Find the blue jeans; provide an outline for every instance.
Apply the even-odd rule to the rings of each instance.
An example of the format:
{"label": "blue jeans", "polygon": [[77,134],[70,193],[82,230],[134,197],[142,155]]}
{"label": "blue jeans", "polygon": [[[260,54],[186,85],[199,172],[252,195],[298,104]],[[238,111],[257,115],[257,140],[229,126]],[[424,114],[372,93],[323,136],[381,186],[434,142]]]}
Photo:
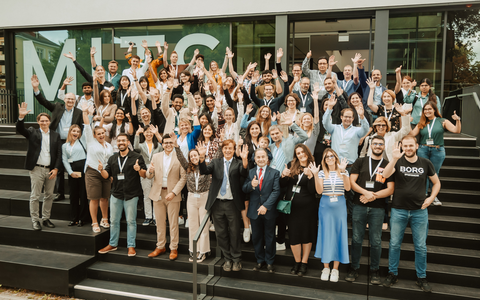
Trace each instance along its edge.
{"label": "blue jeans", "polygon": [[109,245],[117,248],[120,232],[120,221],[122,216],[122,212],[124,209],[127,222],[127,247],[136,247],[136,223],[137,209],[138,197],[133,198],[125,201],[117,198],[112,195],[110,199],[110,217],[111,221],[110,228],[110,238]]}
{"label": "blue jeans", "polygon": [[[439,175],[439,172],[442,165],[445,159],[446,154],[445,153],[445,148],[443,147],[435,148],[422,145],[419,145],[419,147],[417,153],[418,156],[424,158],[429,159],[432,163],[434,167],[436,174]],[[426,190],[426,194],[428,194],[428,189],[432,187],[434,185],[433,184],[429,178],[427,183]]]}
{"label": "blue jeans", "polygon": [[391,208],[390,228],[391,227],[389,250],[389,272],[391,272],[398,276],[398,268],[400,257],[401,245],[406,227],[409,222],[411,227],[413,240],[415,251],[415,266],[418,279],[419,278],[426,278],[427,256],[427,252],[426,241],[428,233],[428,209],[408,210]]}
{"label": "blue jeans", "polygon": [[370,270],[378,270],[379,266],[382,248],[381,247],[382,225],[385,212],[384,208],[374,208],[353,204],[352,222],[352,231],[353,231],[351,251],[352,264],[352,268],[356,270],[360,268],[360,260],[362,252],[362,244],[365,233],[366,225],[368,222],[369,228],[369,237],[371,250],[370,253],[371,259]]}

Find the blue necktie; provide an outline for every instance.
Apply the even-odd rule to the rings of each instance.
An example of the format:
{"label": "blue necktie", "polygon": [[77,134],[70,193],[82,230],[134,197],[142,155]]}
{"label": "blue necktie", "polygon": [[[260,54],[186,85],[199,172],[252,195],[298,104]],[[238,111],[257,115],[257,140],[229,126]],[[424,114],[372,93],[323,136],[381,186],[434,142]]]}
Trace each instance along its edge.
{"label": "blue necktie", "polygon": [[228,180],[227,175],[228,177],[229,167],[230,161],[226,161],[225,164],[226,164],[226,168],[224,172],[223,180],[221,188],[220,194],[222,197],[225,196],[225,195],[227,191],[227,184]]}

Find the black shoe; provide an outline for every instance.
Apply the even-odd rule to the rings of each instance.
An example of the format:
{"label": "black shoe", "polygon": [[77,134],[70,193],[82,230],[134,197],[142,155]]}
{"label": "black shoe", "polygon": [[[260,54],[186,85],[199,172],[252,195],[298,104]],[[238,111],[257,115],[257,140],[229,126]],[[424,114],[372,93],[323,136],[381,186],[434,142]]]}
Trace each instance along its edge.
{"label": "black shoe", "polygon": [[386,287],[390,287],[396,283],[398,282],[398,277],[391,272],[387,275],[387,276],[384,282],[383,281],[383,286]]}
{"label": "black shoe", "polygon": [[65,195],[59,194],[57,194],[54,199],[54,201],[58,201],[65,200]]}
{"label": "black shoe", "polygon": [[426,278],[417,278],[416,285],[420,287],[424,292],[432,292],[432,289],[429,284]]}
{"label": "black shoe", "polygon": [[297,274],[297,275],[301,277],[305,275],[307,272],[308,268],[308,264],[306,263],[301,263],[300,269],[299,270]]}
{"label": "black shoe", "polygon": [[253,269],[253,271],[256,271],[257,272],[261,270],[266,264],[267,263],[263,262],[261,263],[257,263]]}
{"label": "black shoe", "polygon": [[378,270],[372,270],[370,271],[371,275],[370,283],[376,285],[380,285],[382,283],[381,280]]}
{"label": "black shoe", "polygon": [[295,275],[296,274],[297,274],[299,270],[302,263],[300,262],[295,262],[295,263],[291,270],[291,274]]}
{"label": "black shoe", "polygon": [[77,226],[77,227],[81,227],[86,223],[84,222],[80,220],[79,219]]}
{"label": "black shoe", "polygon": [[267,268],[268,273],[272,273],[271,274],[275,273],[275,266],[274,268],[273,264],[269,264],[268,263]]}
{"label": "black shoe", "polygon": [[73,226],[79,224],[76,222],[72,221],[67,225],[69,226]]}
{"label": "black shoe", "polygon": [[359,275],[358,270],[356,270],[352,268],[350,268],[349,272],[345,278],[345,281],[352,282],[354,282]]}
{"label": "black shoe", "polygon": [[43,221],[43,226],[45,226],[49,228],[55,228],[55,225],[48,219],[44,220]]}
{"label": "black shoe", "polygon": [[42,229],[42,228],[39,221],[37,221],[33,222],[33,226],[32,224],[34,230],[37,231],[41,231]]}

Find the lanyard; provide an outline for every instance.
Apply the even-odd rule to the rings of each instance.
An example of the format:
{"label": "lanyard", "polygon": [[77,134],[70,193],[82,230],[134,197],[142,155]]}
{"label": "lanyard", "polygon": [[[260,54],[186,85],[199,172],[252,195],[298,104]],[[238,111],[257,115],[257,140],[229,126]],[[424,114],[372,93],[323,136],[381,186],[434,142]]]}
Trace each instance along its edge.
{"label": "lanyard", "polygon": [[377,171],[383,161],[383,156],[382,158],[378,164],[377,165],[375,169],[372,174],[372,160],[370,156],[369,158],[369,167],[370,177],[370,181],[372,180],[373,176]]}
{"label": "lanyard", "polygon": [[120,174],[122,174],[123,169],[127,160],[128,160],[128,155],[126,156],[124,161],[122,165],[120,162],[120,155],[117,157],[118,161],[118,162]]}
{"label": "lanyard", "polygon": [[102,115],[103,117],[103,114],[106,110],[108,107],[110,103],[108,104],[107,105],[103,110],[99,109],[101,117]]}
{"label": "lanyard", "polygon": [[348,86],[348,84],[352,81],[351,79],[347,81],[345,80],[342,81],[342,90],[345,90]]}
{"label": "lanyard", "polygon": [[299,93],[302,101],[302,107],[305,107],[306,101],[308,98],[308,91],[306,95],[305,93],[305,97],[304,97],[302,92]]}
{"label": "lanyard", "polygon": [[[234,123],[232,123],[230,127],[230,128],[227,129],[225,133],[225,139],[229,139],[234,126]],[[226,127],[228,127],[226,123],[225,126]]]}
{"label": "lanyard", "polygon": [[272,96],[272,99],[268,100],[267,101],[264,97],[264,105],[268,106],[269,107],[270,107],[270,103],[272,102],[274,98]]}
{"label": "lanyard", "polygon": [[73,146],[71,146],[70,153],[70,159],[72,156],[72,152],[74,148],[78,141],[77,139],[76,141],[75,141]]}
{"label": "lanyard", "polygon": [[257,147],[254,142],[252,142],[252,146],[255,151],[257,148]]}
{"label": "lanyard", "polygon": [[304,174],[305,173],[302,173],[298,175],[298,180],[296,185],[298,188],[299,183],[301,180]]}
{"label": "lanyard", "polygon": [[[333,172],[334,176],[333,177],[331,172],[330,171],[329,182],[332,187],[332,192],[334,196],[335,194],[336,183],[338,178],[338,177],[336,172]],[[332,180],[333,178],[334,177],[335,177],[334,180]]]}
{"label": "lanyard", "polygon": [[123,106],[124,101],[128,93],[127,92],[126,90],[124,95],[121,95],[121,105]]}
{"label": "lanyard", "polygon": [[108,79],[109,77],[108,81],[112,82],[110,81],[118,75],[118,73],[117,73],[112,77],[110,73],[108,73]]}
{"label": "lanyard", "polygon": [[325,75],[325,78],[322,79],[322,75],[324,75],[320,73],[320,72],[319,70],[319,74],[320,84],[321,82],[320,86],[324,86],[324,81],[326,77],[326,73]]}
{"label": "lanyard", "polygon": [[430,140],[431,139],[431,135],[435,121],[436,121],[436,116],[433,120],[433,122],[431,122],[431,127],[430,124],[427,124],[427,128],[429,136]]}
{"label": "lanyard", "polygon": [[196,171],[195,173],[194,171],[195,181],[195,191],[198,191],[199,179],[200,174]]}
{"label": "lanyard", "polygon": [[209,155],[210,141],[209,141],[206,148],[207,148],[206,155],[208,156]]}
{"label": "lanyard", "polygon": [[393,114],[394,108],[393,106],[389,117],[388,115],[387,117],[387,109],[385,105],[384,108],[385,117],[390,121],[391,118]]}

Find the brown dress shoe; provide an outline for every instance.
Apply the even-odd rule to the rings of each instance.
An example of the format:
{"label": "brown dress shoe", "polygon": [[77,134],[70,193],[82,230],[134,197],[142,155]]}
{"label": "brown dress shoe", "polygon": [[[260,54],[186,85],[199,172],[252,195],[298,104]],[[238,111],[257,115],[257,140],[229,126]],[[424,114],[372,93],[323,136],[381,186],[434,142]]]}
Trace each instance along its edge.
{"label": "brown dress shoe", "polygon": [[166,252],[166,248],[161,248],[163,249],[157,248],[155,250],[148,255],[148,257],[155,257],[162,254]]}
{"label": "brown dress shoe", "polygon": [[114,247],[110,245],[108,245],[102,249],[98,251],[98,253],[103,254],[113,251],[117,250],[117,247]]}
{"label": "brown dress shoe", "polygon": [[128,250],[128,256],[131,257],[136,256],[136,252],[134,247],[129,247]]}
{"label": "brown dress shoe", "polygon": [[172,261],[177,259],[178,255],[178,251],[176,250],[171,250],[169,257],[170,260]]}

